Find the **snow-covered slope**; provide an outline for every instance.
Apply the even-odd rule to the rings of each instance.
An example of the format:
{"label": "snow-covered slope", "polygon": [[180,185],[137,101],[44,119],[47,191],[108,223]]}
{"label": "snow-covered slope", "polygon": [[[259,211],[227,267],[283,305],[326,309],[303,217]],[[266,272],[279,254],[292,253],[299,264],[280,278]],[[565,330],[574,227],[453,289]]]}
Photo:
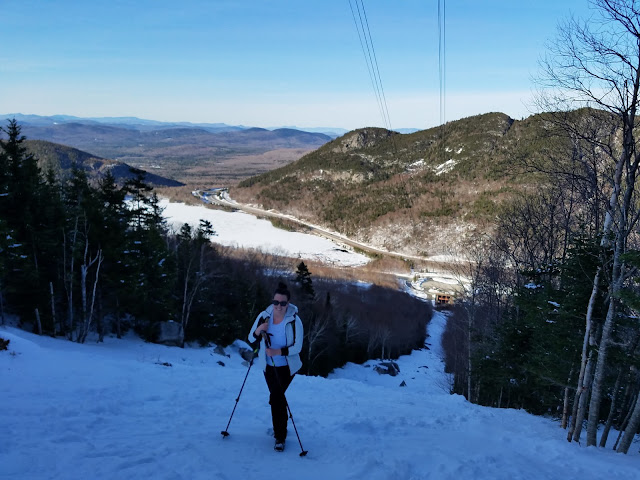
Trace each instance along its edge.
{"label": "snow-covered slope", "polygon": [[243,212],[230,212],[198,206],[194,206],[172,202],[162,199],[160,204],[169,223],[177,230],[186,222],[194,228],[198,227],[200,219],[209,220],[217,234],[210,240],[221,245],[251,249],[267,253],[313,260],[338,266],[354,266],[366,264],[370,259],[366,256],[324,238],[314,235],[284,230],[274,227],[269,220],[261,219]]}
{"label": "snow-covered slope", "polygon": [[247,370],[235,346],[227,349],[228,357],[212,353],[212,348],[175,348],[143,343],[133,337],[121,340],[109,337],[101,344],[77,345],[64,340],[36,336],[13,327],[0,327],[0,337],[10,340],[9,351],[0,351],[0,479],[138,479],[171,480],[272,478],[285,479],[569,479],[638,478],[640,458],[635,444],[630,455],[618,455],[608,449],[586,448],[564,441],[564,434],[555,422],[513,410],[500,410],[476,406],[446,392],[448,381],[440,359],[440,335],[447,317],[437,312],[429,327],[431,347],[398,359],[400,373],[395,377],[378,375],[371,362],[363,366],[350,364],[327,378],[296,376],[287,396],[307,457],[298,456],[301,450],[291,425],[285,453],[273,452],[267,390],[261,372],[252,367],[229,429],[230,437],[222,437]]}

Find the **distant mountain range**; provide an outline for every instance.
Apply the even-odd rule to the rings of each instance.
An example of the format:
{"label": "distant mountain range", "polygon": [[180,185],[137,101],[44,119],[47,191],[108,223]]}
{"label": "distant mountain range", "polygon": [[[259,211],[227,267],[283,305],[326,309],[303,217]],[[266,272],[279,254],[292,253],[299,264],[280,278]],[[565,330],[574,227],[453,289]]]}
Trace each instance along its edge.
{"label": "distant mountain range", "polygon": [[57,171],[67,170],[75,160],[95,176],[101,176],[108,168],[121,182],[130,177],[130,166],[148,172],[147,181],[155,186],[175,186],[187,184],[198,187],[231,186],[242,180],[290,163],[347,133],[347,130],[336,128],[313,128],[304,130],[291,127],[274,128],[270,129],[214,123],[166,122],[129,117],[102,117],[85,118],[67,115],[40,116],[12,113],[0,115],[0,126],[15,118],[28,142],[30,151],[38,157],[42,165],[51,166]]}
{"label": "distant mountain range", "polygon": [[[0,115],[0,124],[15,118],[27,139],[47,141],[81,150],[97,158],[115,160],[143,170],[153,169],[164,177],[187,183],[200,182],[208,184],[222,182],[228,184],[290,162],[332,140],[332,137],[323,133],[303,131],[289,128],[269,129],[221,124],[194,124],[185,122],[171,123],[146,120],[131,117],[83,118],[64,115],[45,116],[13,114]],[[238,164],[244,164],[239,175],[233,166]]]}
{"label": "distant mountain range", "polygon": [[[87,124],[96,124],[126,128],[142,131],[181,128],[199,128],[214,133],[247,130],[255,127],[239,125],[230,125],[221,123],[166,122],[129,117],[80,117],[68,115],[61,115],[43,116],[30,114],[10,113],[8,114],[0,114],[0,122],[6,123],[6,120],[15,118],[21,125],[27,126],[40,127],[72,123]],[[312,133],[320,133],[335,138],[349,131],[345,129],[333,127],[302,128],[294,126],[267,127],[265,130],[289,129]]]}
{"label": "distant mountain range", "polygon": [[[0,114],[0,122],[5,123],[7,119],[15,118],[21,125],[42,126],[48,126],[63,123],[81,123],[86,124],[91,123],[136,129],[142,131],[181,127],[192,128],[200,128],[212,132],[219,132],[236,131],[250,129],[255,127],[239,125],[230,125],[222,123],[165,122],[131,117],[80,117],[68,115],[61,115],[43,116],[30,114],[10,113],[8,114]],[[314,133],[321,133],[334,138],[344,135],[350,130],[336,127],[300,127],[288,125],[284,126],[267,127],[266,130],[288,129]],[[419,130],[414,128],[393,129],[399,133],[413,133]]]}

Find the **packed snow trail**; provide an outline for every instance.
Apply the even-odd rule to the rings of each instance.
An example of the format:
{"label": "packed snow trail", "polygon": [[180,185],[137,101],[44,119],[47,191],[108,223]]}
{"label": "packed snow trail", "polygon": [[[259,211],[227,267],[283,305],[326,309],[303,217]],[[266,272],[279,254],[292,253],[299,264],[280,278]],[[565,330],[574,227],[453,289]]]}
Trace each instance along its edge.
{"label": "packed snow trail", "polygon": [[253,365],[225,439],[219,433],[225,428],[247,370],[235,346],[226,349],[229,357],[212,353],[212,348],[176,348],[144,343],[132,336],[122,340],[107,337],[104,343],[75,344],[65,340],[41,337],[10,327],[0,327],[0,337],[10,340],[9,351],[0,351],[0,426],[0,479],[156,479],[174,480],[259,478],[306,479],[531,479],[568,479],[637,478],[640,459],[636,443],[630,455],[619,455],[608,449],[585,448],[568,441],[556,422],[519,411],[487,408],[469,404],[463,397],[447,393],[449,379],[443,370],[439,340],[447,318],[437,311],[429,326],[428,348],[397,359],[400,371],[396,378],[374,372],[375,360],[363,365],[350,364],[325,378],[297,375],[286,394],[307,456],[299,457],[300,448],[291,426],[285,452],[274,453],[267,389],[261,372]]}

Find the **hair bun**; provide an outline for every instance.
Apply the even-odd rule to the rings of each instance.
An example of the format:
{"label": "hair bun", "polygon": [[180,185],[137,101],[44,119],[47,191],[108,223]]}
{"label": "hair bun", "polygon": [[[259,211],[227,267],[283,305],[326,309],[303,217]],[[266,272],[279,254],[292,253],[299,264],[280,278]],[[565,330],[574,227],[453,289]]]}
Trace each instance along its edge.
{"label": "hair bun", "polygon": [[275,294],[279,294],[287,296],[287,300],[290,300],[291,294],[287,287],[287,286],[284,282],[280,281],[277,288],[274,293]]}

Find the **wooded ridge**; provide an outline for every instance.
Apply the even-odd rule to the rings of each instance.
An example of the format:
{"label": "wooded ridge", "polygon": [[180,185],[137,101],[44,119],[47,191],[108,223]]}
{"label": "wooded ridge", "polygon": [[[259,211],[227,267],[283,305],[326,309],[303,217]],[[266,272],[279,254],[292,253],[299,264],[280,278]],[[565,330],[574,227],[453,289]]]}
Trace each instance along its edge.
{"label": "wooded ridge", "polygon": [[231,196],[241,202],[259,204],[268,209],[275,209],[329,227],[354,238],[374,245],[413,254],[426,255],[436,253],[450,240],[438,237],[444,232],[454,232],[456,238],[464,237],[476,231],[491,231],[496,215],[504,203],[518,193],[535,187],[543,180],[530,165],[549,162],[549,154],[570,156],[569,139],[543,114],[517,121],[502,113],[488,113],[451,122],[443,126],[408,134],[401,134],[378,128],[358,129],[328,143],[291,164],[243,181],[231,190]]}
{"label": "wooded ridge", "polygon": [[[27,152],[35,157],[41,170],[45,172],[50,169],[55,175],[63,178],[71,176],[71,171],[74,165],[85,170],[88,176],[96,180],[102,178],[109,171],[117,183],[122,185],[127,181],[135,177],[131,166],[123,162],[102,158],[74,148],[41,140],[25,140],[25,147]],[[148,172],[146,172],[145,181],[150,185],[156,187],[172,187],[183,186],[183,183]]]}

